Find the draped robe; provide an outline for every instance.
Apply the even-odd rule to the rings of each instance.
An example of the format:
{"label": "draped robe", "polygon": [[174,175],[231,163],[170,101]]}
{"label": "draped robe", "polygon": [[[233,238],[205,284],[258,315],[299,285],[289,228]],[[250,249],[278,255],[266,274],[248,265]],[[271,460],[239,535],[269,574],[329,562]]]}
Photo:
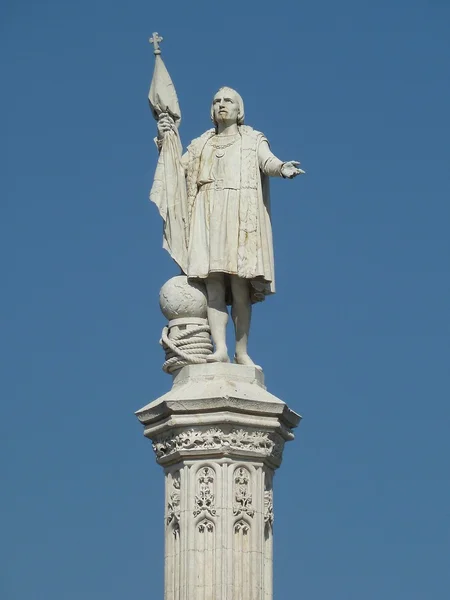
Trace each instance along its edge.
{"label": "draped robe", "polygon": [[281,176],[282,161],[273,155],[264,135],[248,126],[241,125],[237,136],[220,136],[212,129],[192,141],[183,157],[175,152],[178,132],[172,134],[173,139],[164,140],[150,197],[157,206],[164,220],[164,246],[189,278],[205,279],[212,273],[223,273],[227,276],[234,275],[249,280],[251,301],[256,302],[275,292],[274,261],[270,206],[269,176]]}
{"label": "draped robe", "polygon": [[[267,140],[263,134],[247,126],[240,126],[238,136],[217,136],[214,129],[208,131],[191,143],[182,159],[186,172],[187,195],[189,222],[187,265],[186,274],[193,278],[206,278],[210,273],[219,272],[248,279],[251,285],[251,302],[263,300],[267,294],[275,293],[275,282],[269,184],[268,176],[281,176],[282,162],[271,153]],[[232,141],[227,144],[227,137]]]}

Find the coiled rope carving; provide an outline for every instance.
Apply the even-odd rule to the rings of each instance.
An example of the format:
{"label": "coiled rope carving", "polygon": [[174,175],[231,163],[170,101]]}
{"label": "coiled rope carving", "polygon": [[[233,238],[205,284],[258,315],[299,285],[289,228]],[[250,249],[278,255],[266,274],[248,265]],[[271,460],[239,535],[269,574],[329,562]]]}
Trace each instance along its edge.
{"label": "coiled rope carving", "polygon": [[[200,364],[208,362],[206,357],[211,354],[213,350],[213,346],[209,336],[210,329],[208,324],[197,325],[193,328],[188,327],[178,333],[170,333],[170,322],[169,325],[163,329],[160,343],[164,349],[166,354],[166,359],[163,365],[163,370],[167,373],[171,373],[176,370],[189,364]],[[206,332],[208,336],[203,335]]]}

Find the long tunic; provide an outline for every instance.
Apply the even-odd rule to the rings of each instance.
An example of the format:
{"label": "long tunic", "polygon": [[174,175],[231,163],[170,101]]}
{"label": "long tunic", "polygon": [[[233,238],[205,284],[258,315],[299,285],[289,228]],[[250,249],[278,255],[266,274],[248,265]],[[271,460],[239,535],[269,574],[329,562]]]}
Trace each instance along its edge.
{"label": "long tunic", "polygon": [[[253,141],[249,144],[248,140],[243,142],[242,127],[240,134],[228,136],[210,134],[200,145],[199,162],[195,170],[196,195],[192,205],[189,230],[187,273],[189,277],[206,278],[211,273],[217,272],[249,279],[252,286],[252,301],[262,300],[266,294],[274,292],[273,254],[268,201],[264,204],[261,176],[281,176],[282,163],[270,150],[267,140],[259,133],[247,128],[251,132]],[[188,151],[182,159],[189,176],[189,168],[192,164],[192,155]],[[243,169],[252,170],[260,174],[253,179]],[[257,165],[250,165],[253,146]]]}

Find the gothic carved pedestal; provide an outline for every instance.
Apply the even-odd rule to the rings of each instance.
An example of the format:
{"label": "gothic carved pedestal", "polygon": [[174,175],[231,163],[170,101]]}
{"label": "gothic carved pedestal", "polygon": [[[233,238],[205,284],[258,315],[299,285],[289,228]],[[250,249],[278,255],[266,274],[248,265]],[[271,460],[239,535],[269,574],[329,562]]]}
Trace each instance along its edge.
{"label": "gothic carved pedestal", "polygon": [[152,440],[158,463],[165,469],[166,503],[165,526],[165,600],[272,600],[273,473],[280,465],[285,442],[293,439],[292,429],[298,425],[300,417],[264,388],[263,373],[254,367],[217,363],[185,366],[175,375],[172,390],[136,413],[144,428],[144,435]]}

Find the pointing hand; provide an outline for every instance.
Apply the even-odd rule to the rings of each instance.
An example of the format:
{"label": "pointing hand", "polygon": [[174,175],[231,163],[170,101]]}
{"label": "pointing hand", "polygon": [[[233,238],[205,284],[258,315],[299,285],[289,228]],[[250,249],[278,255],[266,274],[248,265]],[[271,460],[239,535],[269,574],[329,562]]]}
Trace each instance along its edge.
{"label": "pointing hand", "polygon": [[292,179],[300,174],[304,174],[306,172],[299,168],[300,162],[296,161],[289,161],[282,164],[281,173],[284,178]]}

